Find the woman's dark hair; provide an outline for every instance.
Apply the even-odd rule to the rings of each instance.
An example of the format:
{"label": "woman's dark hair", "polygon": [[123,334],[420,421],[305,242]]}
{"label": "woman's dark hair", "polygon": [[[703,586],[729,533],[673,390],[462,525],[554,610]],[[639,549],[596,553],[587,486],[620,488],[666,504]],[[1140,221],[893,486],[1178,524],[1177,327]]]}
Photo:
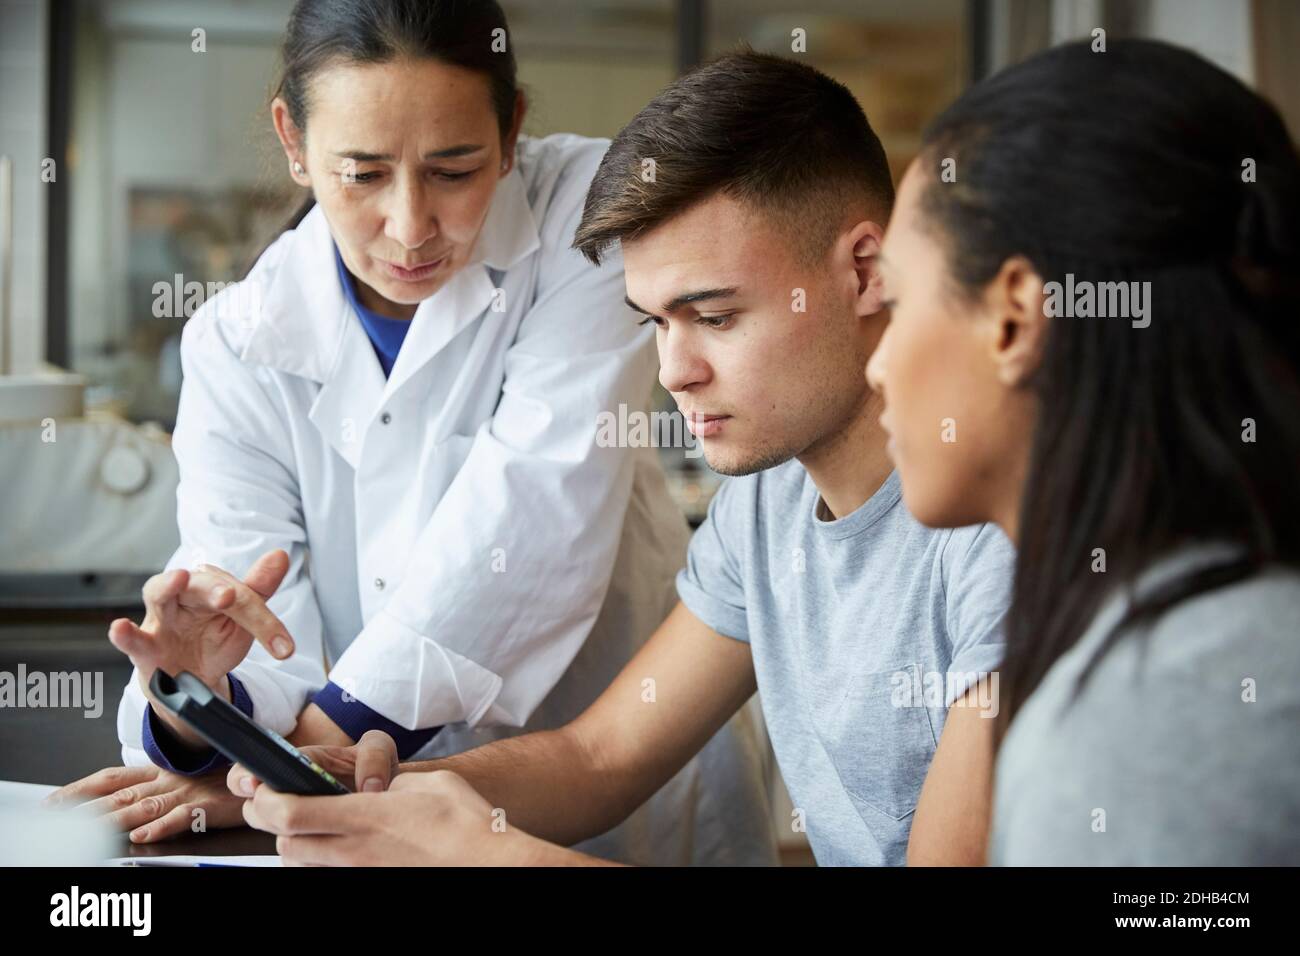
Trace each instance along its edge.
{"label": "woman's dark hair", "polygon": [[[1236,79],[1189,51],[1154,41],[1124,40],[1096,54],[1086,42],[1057,47],[977,84],[933,123],[923,143],[924,163],[955,159],[956,182],[930,181],[921,200],[921,218],[940,235],[958,295],[971,295],[989,282],[1008,258],[1023,254],[1046,282],[1150,282],[1148,327],[1124,318],[1053,318],[1031,386],[1038,400],[1038,416],[1019,515],[1018,556],[1002,677],[1001,733],[1055,661],[1078,641],[1116,581],[1127,588],[1150,563],[1186,543],[1219,540],[1238,544],[1240,557],[1182,576],[1137,601],[1087,664],[1076,691],[1127,626],[1147,627],[1170,605],[1251,575],[1267,563],[1300,564],[1300,159],[1275,108]],[[1095,548],[1104,548],[1106,573],[1093,572]]]}
{"label": "woman's dark hair", "polygon": [[[294,125],[306,132],[310,107],[309,83],[320,70],[337,62],[375,64],[402,58],[432,59],[485,74],[490,82],[492,103],[503,139],[511,130],[517,93],[516,65],[505,16],[496,0],[298,0],[290,15],[281,51],[282,75],[273,97],[283,97]],[[315,202],[309,196],[283,228],[295,228]]]}

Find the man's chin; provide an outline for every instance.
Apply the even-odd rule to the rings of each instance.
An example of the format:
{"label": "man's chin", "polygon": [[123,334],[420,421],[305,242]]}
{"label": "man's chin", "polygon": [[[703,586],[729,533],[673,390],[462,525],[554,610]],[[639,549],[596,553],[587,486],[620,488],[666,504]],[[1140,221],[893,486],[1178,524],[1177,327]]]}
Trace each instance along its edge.
{"label": "man's chin", "polygon": [[729,477],[739,477],[763,471],[785,463],[794,457],[795,452],[779,452],[771,450],[711,448],[709,440],[702,440],[703,458],[710,469],[721,475]]}

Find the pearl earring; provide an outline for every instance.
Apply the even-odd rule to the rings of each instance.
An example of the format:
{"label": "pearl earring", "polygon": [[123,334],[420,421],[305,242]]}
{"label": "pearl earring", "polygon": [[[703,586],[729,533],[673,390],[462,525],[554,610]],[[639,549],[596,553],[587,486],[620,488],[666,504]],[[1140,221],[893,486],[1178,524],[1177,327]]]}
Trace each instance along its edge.
{"label": "pearl earring", "polygon": [[300,176],[305,175],[305,170],[302,164],[295,160],[292,165],[292,169],[295,175]]}

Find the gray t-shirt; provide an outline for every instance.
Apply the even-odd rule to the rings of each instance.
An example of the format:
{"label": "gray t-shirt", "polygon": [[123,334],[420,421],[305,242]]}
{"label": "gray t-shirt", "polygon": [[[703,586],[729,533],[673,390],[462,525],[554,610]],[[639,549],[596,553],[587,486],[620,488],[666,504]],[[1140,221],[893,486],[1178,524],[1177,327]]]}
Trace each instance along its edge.
{"label": "gray t-shirt", "polygon": [[678,595],[694,614],[718,633],[751,643],[761,703],[776,757],[797,812],[792,824],[802,822],[818,862],[823,865],[904,864],[912,815],[950,704],[1002,661],[1002,620],[1009,595],[1014,553],[1005,535],[989,524],[947,531],[925,528],[905,510],[896,472],[856,511],[835,522],[818,518],[819,493],[802,465],[793,461],[768,471],[726,481],[710,504],[708,518],[692,539],[686,568],[677,576]]}
{"label": "gray t-shirt", "polygon": [[[1129,606],[1129,597],[1119,593],[1109,599],[1077,644],[1056,662],[1013,720],[997,760],[990,862],[1003,865],[1300,865],[1300,572],[1277,568],[1181,602],[1160,616],[1148,632],[1124,632],[1093,671],[1078,698],[1070,702],[1077,675]],[[1153,565],[1136,583],[1139,596],[1163,581],[1230,554],[1223,544],[1185,549]]]}

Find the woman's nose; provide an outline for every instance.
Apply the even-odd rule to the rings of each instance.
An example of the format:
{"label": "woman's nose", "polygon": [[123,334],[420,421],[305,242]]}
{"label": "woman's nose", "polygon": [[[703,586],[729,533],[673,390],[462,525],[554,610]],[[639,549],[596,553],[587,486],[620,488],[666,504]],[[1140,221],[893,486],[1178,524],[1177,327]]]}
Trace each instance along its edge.
{"label": "woman's nose", "polygon": [[431,205],[419,189],[408,186],[395,197],[387,212],[386,234],[407,249],[419,249],[437,234],[437,219]]}
{"label": "woman's nose", "polygon": [[873,389],[883,393],[885,364],[887,360],[886,349],[889,331],[889,327],[887,326],[868,361],[865,370],[865,374],[868,385]]}

